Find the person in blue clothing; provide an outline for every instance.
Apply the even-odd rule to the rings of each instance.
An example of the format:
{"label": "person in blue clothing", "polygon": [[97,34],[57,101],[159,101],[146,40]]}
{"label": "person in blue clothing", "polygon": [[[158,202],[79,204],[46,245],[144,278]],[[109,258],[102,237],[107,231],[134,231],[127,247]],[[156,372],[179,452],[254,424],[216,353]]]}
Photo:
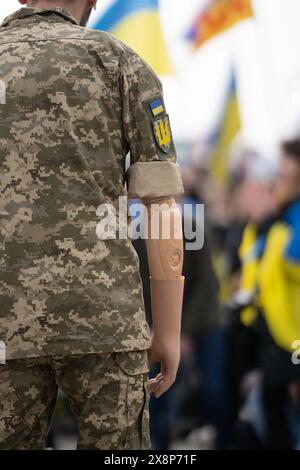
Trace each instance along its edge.
{"label": "person in blue clothing", "polygon": [[300,338],[300,138],[282,143],[275,190],[276,210],[270,205],[270,213],[260,221],[250,220],[245,230],[240,251],[242,266],[241,288],[253,293],[255,304],[243,310],[242,315],[245,321],[245,314],[256,313],[251,322],[259,337],[259,345],[258,364],[263,374],[262,396],[267,432],[264,447],[274,449],[289,449],[294,447],[286,410],[288,402],[299,401],[299,396],[291,391],[300,380],[300,365],[292,362],[293,341]]}
{"label": "person in blue clothing", "polygon": [[[267,448],[294,448],[296,443],[292,435],[292,431],[288,423],[286,404],[289,400],[293,402],[299,410],[300,399],[299,394],[291,393],[292,388],[299,389],[294,385],[300,382],[300,366],[293,363],[290,351],[278,346],[269,334],[262,345],[262,350],[261,354],[265,378],[264,380],[263,397],[268,432],[267,441]],[[300,138],[282,143],[278,172],[277,189],[277,199],[280,211],[279,219],[289,230],[288,240],[285,246],[283,257],[287,274],[294,280],[299,280],[298,304],[300,300]],[[299,317],[300,315],[300,303],[299,305]],[[286,315],[287,311],[281,314]]]}
{"label": "person in blue clothing", "polygon": [[292,234],[291,238],[286,250],[285,256],[287,259],[296,263],[300,263],[300,136],[298,139],[287,141],[282,144],[282,152],[280,160],[278,176],[278,198],[283,210],[282,217],[285,222],[290,226]]}

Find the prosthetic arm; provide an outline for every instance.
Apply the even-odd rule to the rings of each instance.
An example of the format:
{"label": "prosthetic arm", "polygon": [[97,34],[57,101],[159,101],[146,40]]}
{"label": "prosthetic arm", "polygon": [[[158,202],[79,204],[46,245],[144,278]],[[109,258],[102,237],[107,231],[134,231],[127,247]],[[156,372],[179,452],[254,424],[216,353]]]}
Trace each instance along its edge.
{"label": "prosthetic arm", "polygon": [[163,394],[174,383],[180,359],[180,342],[181,314],[183,297],[184,279],[181,274],[183,262],[183,245],[181,213],[175,202],[174,197],[184,193],[184,191],[180,169],[176,163],[168,160],[160,160],[156,161],[137,162],[130,166],[127,173],[128,181],[128,195],[130,199],[139,198],[144,204],[147,210],[147,231],[145,235],[150,275],[153,332],[152,333],[151,346],[148,353],[150,363],[161,363],[161,372],[153,379],[149,381],[150,391],[157,397]]}
{"label": "prosthetic arm", "polygon": [[175,380],[180,358],[180,342],[181,318],[184,284],[184,279],[182,275],[183,259],[182,221],[181,214],[173,198],[169,198],[145,203],[147,208],[148,220],[148,235],[146,242],[150,275],[152,316],[152,346],[149,353],[150,362],[161,362],[161,371],[156,378],[150,381],[150,390],[157,397],[163,394],[172,384]]}

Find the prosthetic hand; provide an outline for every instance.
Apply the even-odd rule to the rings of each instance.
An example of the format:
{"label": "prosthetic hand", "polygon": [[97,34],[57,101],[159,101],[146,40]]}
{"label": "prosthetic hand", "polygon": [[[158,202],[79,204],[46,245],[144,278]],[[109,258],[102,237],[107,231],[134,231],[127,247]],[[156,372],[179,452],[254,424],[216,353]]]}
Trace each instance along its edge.
{"label": "prosthetic hand", "polygon": [[184,279],[182,275],[183,259],[183,247],[181,214],[174,199],[167,199],[145,204],[148,211],[148,236],[146,242],[150,274],[152,319],[152,344],[148,354],[150,363],[159,362],[161,366],[161,371],[155,378],[149,381],[150,392],[159,397],[168,390],[175,381],[180,359],[180,342],[181,318],[184,284]]}

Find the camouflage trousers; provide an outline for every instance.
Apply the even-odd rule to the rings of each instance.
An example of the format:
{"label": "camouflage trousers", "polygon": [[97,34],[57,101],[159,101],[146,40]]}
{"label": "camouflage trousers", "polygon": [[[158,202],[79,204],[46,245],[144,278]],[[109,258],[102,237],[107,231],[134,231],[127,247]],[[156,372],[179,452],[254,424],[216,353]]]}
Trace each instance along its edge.
{"label": "camouflage trousers", "polygon": [[136,352],[120,352],[103,355],[92,354],[88,355],[63,357],[57,356],[34,358],[8,361],[6,365],[0,365],[0,449],[43,449],[55,408],[59,387],[68,396],[71,408],[77,420],[79,432],[77,449],[120,449],[150,449],[149,426],[149,411],[148,368],[147,350]]}

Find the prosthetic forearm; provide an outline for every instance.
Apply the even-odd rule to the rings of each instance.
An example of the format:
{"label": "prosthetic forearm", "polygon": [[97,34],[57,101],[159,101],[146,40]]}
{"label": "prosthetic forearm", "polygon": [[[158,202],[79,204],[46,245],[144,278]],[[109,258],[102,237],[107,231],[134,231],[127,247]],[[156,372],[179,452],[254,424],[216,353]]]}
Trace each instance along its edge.
{"label": "prosthetic forearm", "polygon": [[183,246],[181,213],[176,204],[174,199],[165,199],[159,201],[145,204],[148,210],[148,236],[146,242],[150,275],[152,313],[153,337],[162,339],[162,341],[179,341],[180,337],[182,304],[183,300],[184,279],[182,275],[183,259]]}

